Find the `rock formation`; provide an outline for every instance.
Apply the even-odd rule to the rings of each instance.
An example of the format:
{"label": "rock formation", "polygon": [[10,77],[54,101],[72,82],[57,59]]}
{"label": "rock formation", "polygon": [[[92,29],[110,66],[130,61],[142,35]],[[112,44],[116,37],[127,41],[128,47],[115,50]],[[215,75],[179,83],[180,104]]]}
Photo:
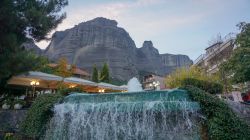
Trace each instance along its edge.
{"label": "rock formation", "polygon": [[65,30],[54,33],[53,37],[51,42],[45,51],[45,55],[51,60],[56,61],[62,57],[66,57],[70,64],[75,64],[79,67],[81,67],[91,72],[94,64],[100,69],[105,62],[107,62],[110,68],[111,77],[120,80],[127,80],[135,76],[137,76],[140,70],[151,72],[162,75],[169,73],[168,67],[174,68],[183,66],[190,65],[191,60],[186,56],[173,55],[169,54],[160,55],[157,49],[153,47],[153,43],[150,41],[144,41],[142,48],[137,48],[134,42],[127,32],[122,28],[118,27],[116,21],[103,18],[96,18],[86,22],[81,23],[70,29]]}
{"label": "rock formation", "polygon": [[36,45],[35,44],[33,41],[28,41],[24,43],[19,47],[22,47],[23,49],[31,51],[38,55],[40,55],[44,52]]}

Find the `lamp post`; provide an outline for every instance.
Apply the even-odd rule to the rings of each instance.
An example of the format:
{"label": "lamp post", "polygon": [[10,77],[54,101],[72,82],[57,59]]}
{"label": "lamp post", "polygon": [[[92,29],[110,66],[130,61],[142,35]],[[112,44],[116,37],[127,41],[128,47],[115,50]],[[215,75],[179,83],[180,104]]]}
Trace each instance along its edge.
{"label": "lamp post", "polygon": [[153,84],[154,90],[159,90],[157,88],[160,84],[160,82],[159,81],[155,82],[154,80]]}
{"label": "lamp post", "polygon": [[30,84],[32,87],[32,94],[34,98],[35,88],[35,87],[39,85],[40,83],[37,81],[31,81]]}

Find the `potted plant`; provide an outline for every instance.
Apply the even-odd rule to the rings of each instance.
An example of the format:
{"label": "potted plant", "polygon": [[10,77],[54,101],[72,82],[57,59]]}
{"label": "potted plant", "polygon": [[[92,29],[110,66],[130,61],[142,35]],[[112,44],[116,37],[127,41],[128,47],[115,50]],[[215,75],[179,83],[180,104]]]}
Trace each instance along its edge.
{"label": "potted plant", "polygon": [[20,99],[15,99],[14,102],[14,109],[20,109],[24,106],[22,105],[25,105],[25,101]]}
{"label": "potted plant", "polygon": [[2,109],[9,109],[11,105],[11,100],[9,99],[5,99],[3,102]]}

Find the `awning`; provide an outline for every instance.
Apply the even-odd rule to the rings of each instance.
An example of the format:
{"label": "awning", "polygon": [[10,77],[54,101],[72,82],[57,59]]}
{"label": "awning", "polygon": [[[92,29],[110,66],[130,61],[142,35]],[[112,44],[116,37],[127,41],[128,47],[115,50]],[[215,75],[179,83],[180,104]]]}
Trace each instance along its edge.
{"label": "awning", "polygon": [[97,83],[90,81],[80,78],[72,77],[67,77],[69,78],[65,78],[64,81],[64,82],[69,83],[73,83],[83,85],[93,86],[97,86]]}
{"label": "awning", "polygon": [[127,88],[114,85],[108,83],[100,82],[102,83],[98,83],[98,87],[101,88],[111,89],[114,90],[127,90]]}
{"label": "awning", "polygon": [[8,82],[9,85],[27,86],[31,86],[31,82],[36,81],[34,82],[39,82],[39,84],[35,86],[37,87],[44,88],[48,88],[48,89],[52,88],[56,88],[58,82],[63,81],[63,78],[59,76],[54,75],[41,72],[33,71],[28,72],[17,76],[13,76]]}

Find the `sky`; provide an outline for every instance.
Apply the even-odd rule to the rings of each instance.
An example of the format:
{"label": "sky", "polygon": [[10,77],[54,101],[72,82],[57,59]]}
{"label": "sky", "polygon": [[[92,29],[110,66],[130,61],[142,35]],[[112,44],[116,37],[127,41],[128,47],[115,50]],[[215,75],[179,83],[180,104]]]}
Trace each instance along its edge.
{"label": "sky", "polygon": [[[154,47],[158,49],[160,53],[184,54],[189,56],[194,61],[200,54],[204,53],[204,49],[209,46],[209,41],[214,39],[219,34],[223,37],[230,33],[239,33],[238,28],[235,26],[240,22],[250,22],[250,0],[69,0],[69,5],[63,9],[67,13],[67,18],[52,32],[47,36],[51,36],[56,31],[60,31],[71,28],[80,23],[99,17],[103,17],[115,20],[118,22],[118,26],[123,28],[128,32],[138,48],[140,48],[145,40],[152,40]],[[45,41],[35,43],[41,48],[44,49],[48,46],[49,42]]]}

